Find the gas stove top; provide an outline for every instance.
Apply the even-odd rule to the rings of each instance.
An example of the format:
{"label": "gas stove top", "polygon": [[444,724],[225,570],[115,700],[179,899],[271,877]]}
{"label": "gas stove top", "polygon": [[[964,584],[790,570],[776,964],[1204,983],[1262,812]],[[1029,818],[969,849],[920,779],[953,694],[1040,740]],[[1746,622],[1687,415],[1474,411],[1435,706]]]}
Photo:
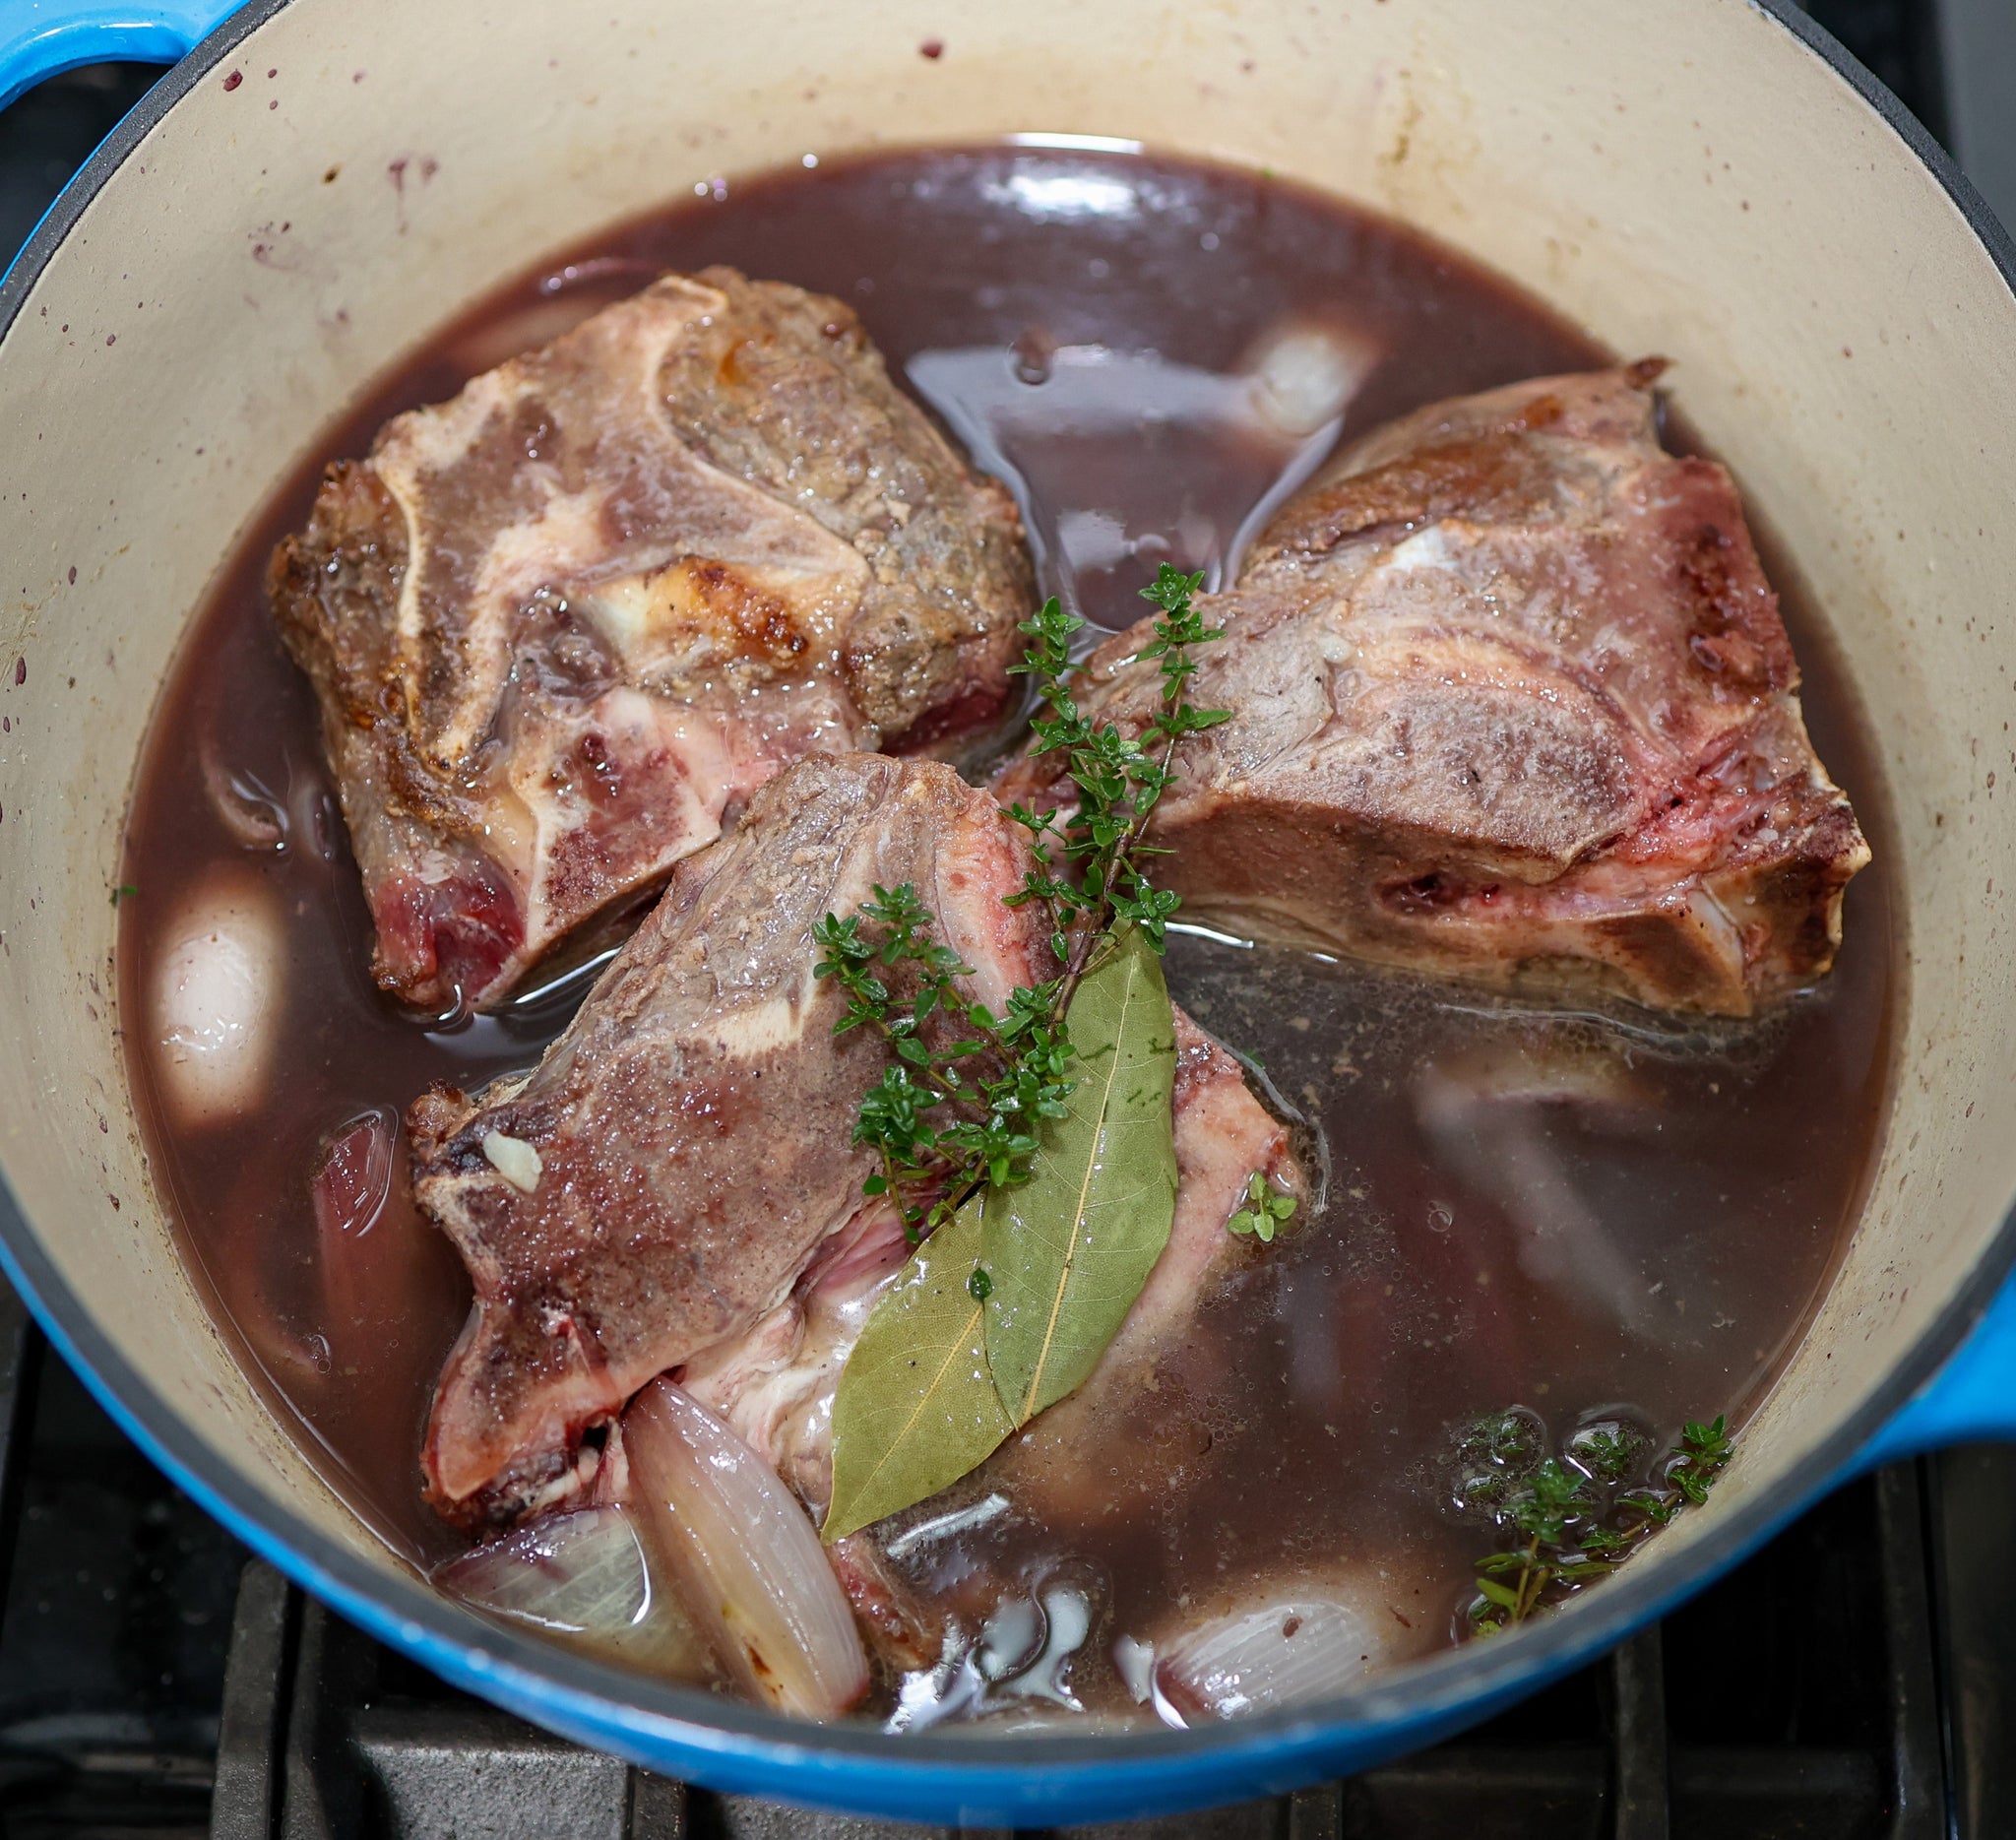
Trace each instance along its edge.
{"label": "gas stove top", "polygon": [[[141,1458],[47,1349],[13,1296],[0,1290],[0,1831],[13,1840],[81,1835],[309,1840],[869,1840],[930,1831],[792,1809],[663,1781],[553,1738],[455,1691],[362,1636],[249,1555]],[[1960,1450],[1890,1468],[1842,1490],[1705,1595],[1593,1667],[1465,1735],[1392,1765],[1289,1797],[1195,1815],[1059,1832],[1130,1840],[1376,1840],[1460,1833],[1468,1840],[1793,1840],[2016,1833],[2016,1448]],[[1815,0],[1812,11],[1957,150],[1992,202],[2016,215],[2016,43],[2001,0]],[[0,115],[0,251],[17,247],[66,177],[153,80],[145,66],[99,66],[56,79]]]}

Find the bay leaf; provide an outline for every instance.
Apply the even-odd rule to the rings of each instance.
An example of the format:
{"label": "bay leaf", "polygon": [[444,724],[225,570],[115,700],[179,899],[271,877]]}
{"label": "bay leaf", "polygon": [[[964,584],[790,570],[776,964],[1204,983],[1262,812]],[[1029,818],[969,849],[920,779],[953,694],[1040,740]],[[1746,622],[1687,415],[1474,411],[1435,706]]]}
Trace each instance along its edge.
{"label": "bay leaf", "polygon": [[981,1237],[982,1257],[993,1284],[986,1305],[986,1353],[1000,1400],[1017,1426],[1072,1391],[1089,1375],[1136,1299],[1169,1237],[1177,1180],[1172,1125],[1173,1021],[1160,959],[1131,925],[1080,983],[1068,1013],[1075,1084],[1066,1116],[1043,1123],[1028,1182],[987,1190]]}
{"label": "bay leaf", "polygon": [[835,1395],[832,1495],[821,1534],[829,1543],[939,1491],[978,1465],[1013,1429],[988,1369],[981,1304],[969,1288],[980,1259],[982,1197],[976,1194],[924,1241],[873,1308],[844,1368]]}

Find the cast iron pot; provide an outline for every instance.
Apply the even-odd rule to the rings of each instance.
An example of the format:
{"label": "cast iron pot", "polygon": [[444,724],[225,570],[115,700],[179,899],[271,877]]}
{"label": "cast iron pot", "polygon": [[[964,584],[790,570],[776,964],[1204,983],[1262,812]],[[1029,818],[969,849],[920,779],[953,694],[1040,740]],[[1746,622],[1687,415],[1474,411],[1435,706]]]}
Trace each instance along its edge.
{"label": "cast iron pot", "polygon": [[[537,0],[254,0],[188,48],[227,8],[217,1],[94,8],[0,3],[0,99],[48,70],[106,56],[185,57],[92,159],[0,286],[0,1231],[7,1272],[123,1428],[245,1542],[381,1639],[503,1707],[655,1769],[725,1788],[910,1818],[1009,1824],[1137,1814],[1291,1788],[1418,1746],[1563,1673],[1674,1605],[1860,1465],[2016,1425],[2016,1297],[1989,1307],[2016,1251],[2016,949],[2003,924],[2015,873],[2016,301],[2008,240],[1916,124],[1788,1],[1290,0],[601,0],[592,8]],[[1621,350],[1673,356],[1689,412],[1804,575],[1861,699],[1887,788],[1886,853],[1906,960],[1884,1138],[1853,1246],[1800,1351],[1752,1422],[1723,1486],[1618,1576],[1529,1630],[1382,1676],[1336,1703],[1187,1733],[1071,1738],[888,1737],[861,1727],[815,1728],[619,1672],[485,1623],[437,1595],[344,1507],[244,1376],[184,1271],[151,1181],[120,1060],[110,891],[139,742],[184,625],[237,530],[363,384],[456,309],[543,252],[706,181],[828,151],[1033,132],[1126,139],[1273,169],[1400,216],[1527,286]]]}

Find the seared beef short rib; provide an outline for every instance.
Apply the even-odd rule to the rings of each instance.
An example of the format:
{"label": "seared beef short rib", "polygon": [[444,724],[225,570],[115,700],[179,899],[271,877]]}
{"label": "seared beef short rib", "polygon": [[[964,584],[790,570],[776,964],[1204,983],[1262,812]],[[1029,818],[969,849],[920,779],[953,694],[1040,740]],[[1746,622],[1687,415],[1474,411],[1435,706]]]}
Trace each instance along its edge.
{"label": "seared beef short rib", "polygon": [[888,375],[851,310],[833,299],[713,269],[662,280],[537,350],[473,379],[453,402],[395,417],[365,460],[332,468],[306,530],[275,552],[268,585],[283,634],[321,697],[324,735],[377,929],[377,981],[416,1006],[493,1006],[553,948],[595,920],[625,921],[676,861],[711,842],[775,771],[816,750],[954,751],[1003,712],[1030,582],[1018,516],[1005,489],[972,474]]}
{"label": "seared beef short rib", "polygon": [[843,999],[815,974],[811,926],[828,912],[850,912],[879,884],[913,882],[939,919],[943,940],[976,969],[971,994],[999,1010],[1013,985],[1036,982],[1034,914],[1004,906],[1029,860],[1021,832],[947,765],[855,754],[811,756],[763,787],[732,833],[676,866],[665,895],[531,1075],[473,1100],[443,1090],[422,1097],[409,1114],[417,1201],[448,1233],[474,1279],[475,1309],[439,1381],[423,1454],[429,1497],[445,1517],[471,1527],[504,1521],[571,1495],[589,1480],[596,1460],[582,1433],[611,1418],[648,1381],[744,1334],[787,1301],[814,1261],[839,1268],[865,1243],[903,1243],[887,1205],[861,1196],[873,1157],[849,1141],[861,1099],[887,1064],[881,1043],[864,1031],[834,1037]]}
{"label": "seared beef short rib", "polygon": [[[1594,983],[1652,1006],[1739,1016],[1826,972],[1839,942],[1842,889],[1869,856],[1849,804],[1816,758],[1800,719],[1796,665],[1729,474],[1706,459],[1667,455],[1656,436],[1655,363],[1536,381],[1428,407],[1361,440],[1265,530],[1232,589],[1199,603],[1227,638],[1201,650],[1192,701],[1232,711],[1231,720],[1185,741],[1153,826],[1165,879],[1195,913],[1243,932],[1497,983]],[[1161,691],[1146,621],[1100,647],[1079,689],[1086,713],[1139,732]],[[1039,760],[1016,763],[1000,784],[1003,797],[1057,803],[1066,792]]]}

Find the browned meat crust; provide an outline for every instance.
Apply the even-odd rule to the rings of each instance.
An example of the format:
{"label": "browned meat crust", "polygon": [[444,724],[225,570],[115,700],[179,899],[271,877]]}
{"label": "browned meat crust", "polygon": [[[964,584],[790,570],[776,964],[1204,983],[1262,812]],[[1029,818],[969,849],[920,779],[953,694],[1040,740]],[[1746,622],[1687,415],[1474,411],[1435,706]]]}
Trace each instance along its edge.
{"label": "browned meat crust", "polygon": [[[1242,930],[1496,983],[1595,983],[1654,1007],[1739,1015],[1825,973],[1839,944],[1841,891],[1869,856],[1851,809],[1812,752],[1796,699],[1797,667],[1729,475],[1713,462],[1666,455],[1656,438],[1655,362],[1588,375],[1546,378],[1428,408],[1371,435],[1286,508],[1261,538],[1234,588],[1202,603],[1228,637],[1203,651],[1193,700],[1233,711],[1230,721],[1187,741],[1154,827],[1166,878],[1193,911]],[[1139,732],[1160,693],[1145,621],[1094,654],[1080,698],[1089,713]],[[1061,800],[1046,764],[1020,762],[1002,780],[1003,798]]]}
{"label": "browned meat crust", "polygon": [[597,919],[625,919],[679,858],[710,842],[777,769],[817,749],[955,750],[1001,716],[1031,588],[1019,518],[1005,489],[972,474],[891,379],[850,308],[829,298],[714,268],[691,278],[670,275],[545,347],[474,379],[456,400],[388,422],[367,460],[332,468],[306,530],[277,549],[268,584],[283,635],[321,696],[324,734],[378,931],[378,982],[417,1006],[493,1005],[557,944]]}
{"label": "browned meat crust", "polygon": [[842,1004],[831,983],[816,980],[810,928],[826,912],[850,912],[878,884],[914,883],[975,976],[973,992],[998,1010],[1015,984],[1033,983],[1037,922],[1000,900],[1019,886],[1027,846],[990,799],[936,763],[849,754],[808,758],[760,790],[734,832],[677,866],[662,900],[531,1076],[472,1101],[450,1091],[423,1096],[410,1113],[416,1198],[456,1243],[475,1282],[475,1310],[438,1384],[424,1454],[429,1498],[446,1517],[470,1525],[514,1517],[581,1487],[583,1429],[609,1418],[646,1381],[738,1335],[786,1301],[816,1249],[860,1214],[871,1156],[849,1142],[861,1098],[885,1066],[885,1049],[868,1034],[832,1035]]}

